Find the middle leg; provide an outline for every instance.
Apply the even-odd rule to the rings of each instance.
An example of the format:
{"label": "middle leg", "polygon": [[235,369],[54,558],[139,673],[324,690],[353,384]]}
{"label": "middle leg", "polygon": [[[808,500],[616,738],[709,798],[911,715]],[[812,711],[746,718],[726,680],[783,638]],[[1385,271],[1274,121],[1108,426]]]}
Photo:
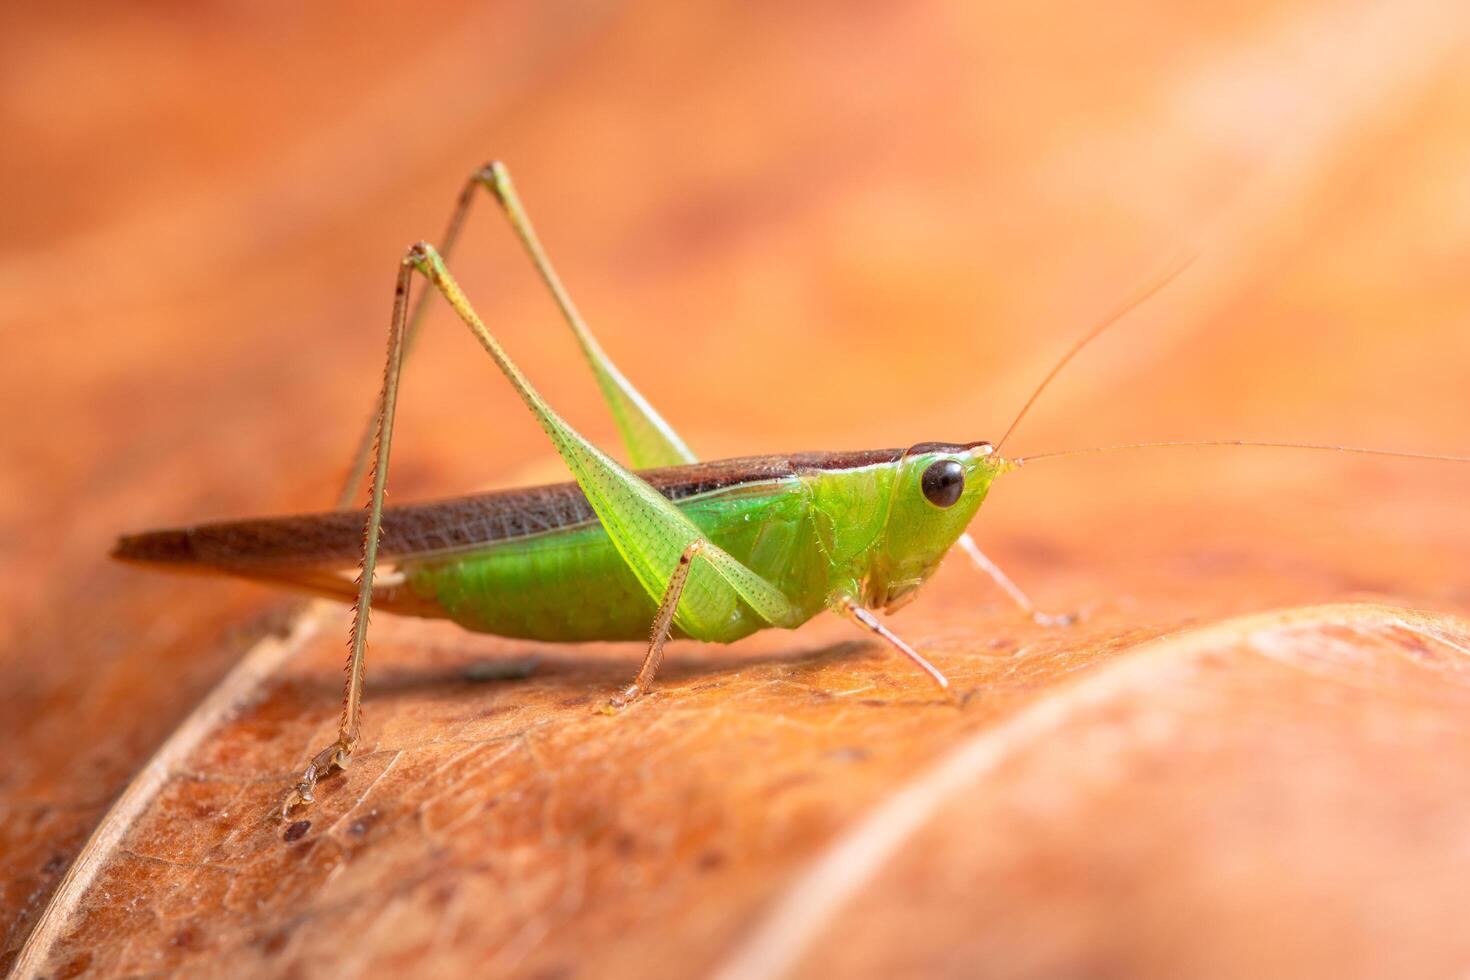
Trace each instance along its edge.
{"label": "middle leg", "polygon": [[693,560],[705,551],[706,543],[702,538],[692,542],[682,553],[671,577],[651,628],[650,643],[640,669],[633,682],[609,700],[602,710],[606,713],[613,713],[649,691],[662,661],[664,646],[671,632],[674,616],[688,580]]}

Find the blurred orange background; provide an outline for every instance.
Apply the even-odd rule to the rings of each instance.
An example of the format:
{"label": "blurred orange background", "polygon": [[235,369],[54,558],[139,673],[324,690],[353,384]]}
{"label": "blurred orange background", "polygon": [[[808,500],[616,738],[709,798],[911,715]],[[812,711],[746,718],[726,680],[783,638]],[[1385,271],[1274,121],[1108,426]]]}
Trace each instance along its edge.
{"label": "blurred orange background", "polygon": [[[0,490],[0,708],[8,757],[0,771],[0,964],[12,962],[87,835],[147,759],[230,668],[280,597],[235,583],[155,577],[105,561],[116,534],[151,526],[326,507],[377,389],[395,263],[409,242],[438,235],[464,176],[490,158],[505,160],[561,274],[607,350],[703,457],[998,437],[1029,390],[1075,337],[1184,248],[1200,254],[1184,277],[1089,349],[1052,388],[1007,450],[1026,453],[1148,438],[1302,439],[1470,453],[1470,15],[1460,3],[1290,1],[1217,4],[504,4],[12,5],[0,14],[0,187],[0,327],[4,332]],[[1470,468],[1290,454],[1179,451],[1040,464],[1000,483],[975,528],[985,545],[1049,607],[1102,609],[1092,642],[1275,607],[1368,595],[1452,613],[1470,610]],[[437,311],[406,375],[391,485],[397,501],[562,477],[538,429],[447,313]],[[481,202],[454,266],[483,316],[555,406],[604,446],[616,435],[554,309],[488,202]],[[961,652],[1012,630],[1000,598],[957,573],[894,625]],[[743,878],[728,922],[673,933],[713,937],[688,963],[713,966],[796,864]],[[82,962],[75,941],[54,959],[101,971],[150,968],[121,920]],[[897,760],[806,839],[796,863],[900,782]],[[1147,958],[1138,943],[1113,952],[1124,973],[1298,960],[1257,960]],[[751,658],[848,637],[831,625],[750,646]],[[306,735],[271,755],[262,793],[298,764]],[[310,668],[335,684],[336,632]],[[1466,961],[1427,938],[1429,972]],[[328,692],[298,708],[324,726],[335,709]],[[600,948],[595,929],[571,945],[590,957]],[[636,654],[609,651],[620,673]]]}

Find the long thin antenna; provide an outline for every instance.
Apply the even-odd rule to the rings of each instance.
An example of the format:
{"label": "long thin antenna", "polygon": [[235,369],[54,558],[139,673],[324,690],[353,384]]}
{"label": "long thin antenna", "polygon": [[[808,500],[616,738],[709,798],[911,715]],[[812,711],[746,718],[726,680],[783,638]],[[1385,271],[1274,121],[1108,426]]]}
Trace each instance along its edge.
{"label": "long thin antenna", "polygon": [[1197,258],[1197,253],[1191,250],[1182,253],[1165,269],[1097,323],[1060,358],[1030,396],[996,445],[997,452],[1003,447],[1042,393],[1067,364],[1084,348],[1109,328],[1163,288],[1186,269]]}
{"label": "long thin antenna", "polygon": [[1330,444],[1284,441],[1228,440],[1196,440],[1184,441],[1145,442],[1084,448],[1043,453],[1010,460],[1012,464],[1018,466],[1040,460],[1144,449],[1174,448],[1237,447],[1309,450],[1443,462],[1470,463],[1470,456],[1428,453]]}

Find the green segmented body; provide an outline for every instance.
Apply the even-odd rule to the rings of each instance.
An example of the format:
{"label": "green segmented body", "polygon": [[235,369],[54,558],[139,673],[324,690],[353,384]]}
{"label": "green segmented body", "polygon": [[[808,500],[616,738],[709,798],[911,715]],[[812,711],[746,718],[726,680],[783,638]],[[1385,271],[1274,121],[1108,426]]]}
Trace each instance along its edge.
{"label": "green segmented body", "polygon": [[[648,596],[599,523],[593,523],[494,543],[476,551],[447,558],[400,563],[413,595],[437,606],[447,618],[468,629],[505,636],[560,642],[645,639],[657,604]],[[782,591],[797,606],[802,623],[823,608],[827,573],[808,497],[799,477],[723,490],[679,502],[679,507],[715,543]],[[740,602],[722,630],[700,638],[728,642],[768,626]]]}
{"label": "green segmented body", "polygon": [[[956,444],[925,444],[904,450],[796,454],[694,464],[642,472],[708,539],[780,591],[792,606],[791,618],[777,625],[792,629],[819,613],[836,596],[849,596],[870,607],[894,606],[927,578],[983,501],[998,463]],[[382,554],[402,578],[375,588],[375,605],[389,610],[449,619],[470,630],[554,643],[644,639],[657,608],[574,483],[387,509],[384,516]],[[360,538],[360,515],[345,512],[233,522],[143,534],[122,540],[116,555],[127,560],[183,564],[304,587],[350,600],[350,580],[338,572],[351,568]],[[958,503],[942,510],[926,502],[916,485],[920,475],[934,460],[964,460],[969,478]],[[675,632],[712,642],[730,642],[772,625],[733,596],[710,625]],[[714,571],[695,566],[688,589],[711,588]]]}

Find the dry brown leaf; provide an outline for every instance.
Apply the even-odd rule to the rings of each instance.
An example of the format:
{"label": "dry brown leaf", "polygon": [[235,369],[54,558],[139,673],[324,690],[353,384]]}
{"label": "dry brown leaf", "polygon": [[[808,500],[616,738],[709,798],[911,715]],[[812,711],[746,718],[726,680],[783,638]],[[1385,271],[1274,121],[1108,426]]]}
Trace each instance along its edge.
{"label": "dry brown leaf", "polygon": [[[1464,451],[1470,132],[1465,16],[1451,5],[1321,1],[1203,10],[918,4],[868,8],[464,9],[421,20],[312,7],[283,37],[277,13],[199,12],[171,26],[104,4],[82,23],[33,5],[5,11],[0,95],[9,141],[0,273],[15,364],[0,392],[11,428],[0,486],[0,709],[8,758],[0,776],[0,964],[24,973],[686,975],[977,973],[1004,975],[1463,975],[1470,958],[1458,921],[1470,895],[1470,626],[1470,475],[1458,469],[1316,457],[1171,455],[1038,464],[1000,482],[976,527],[993,554],[1051,608],[1087,611],[1069,631],[1024,625],[965,567],[950,567],[892,624],[973,693],[963,711],[936,702],[922,677],[837,621],[720,648],[675,644],[656,695],[614,719],[590,711],[636,664],[629,646],[555,649],[382,616],[375,623],[363,752],[294,829],[269,817],[293,773],[334,727],[345,627],[340,609],[299,619],[251,587],[151,576],[102,561],[114,534],[151,525],[321,506],[373,393],[395,250],[438,229],[461,175],[490,151],[506,157],[574,293],[624,367],[706,456],[994,435],[1058,350],[1188,236],[1205,242],[1194,270],[1062,378],[1016,441],[1020,451],[1158,436],[1297,437]],[[556,476],[539,434],[440,320],[408,373],[393,484],[397,499]],[[466,286],[556,404],[601,441],[611,429],[506,236],[479,231],[464,258]]]}
{"label": "dry brown leaf", "polygon": [[871,977],[941,972],[1240,975],[1259,971],[1436,975],[1463,965],[1470,953],[1458,927],[1470,782],[1470,627],[1458,620],[1365,603],[1259,614],[1142,642],[1112,621],[1064,635],[1008,628],[980,649],[933,637],[935,628],[960,636],[997,624],[960,611],[954,589],[947,617],[924,616],[921,637],[963,688],[977,691],[968,710],[950,708],[873,646],[822,636],[735,657],[680,657],[656,697],[615,719],[590,710],[628,668],[611,657],[546,655],[527,678],[483,680],[484,661],[424,653],[422,630],[385,630],[365,750],[302,820],[285,826],[272,813],[295,761],[330,735],[338,635],[266,641],[265,652],[303,644],[305,655],[270,673],[257,697],[144,775],[152,798],[126,800],[86,851],[37,938],[41,972],[343,974],[492,972],[776,976],[791,968]]}

